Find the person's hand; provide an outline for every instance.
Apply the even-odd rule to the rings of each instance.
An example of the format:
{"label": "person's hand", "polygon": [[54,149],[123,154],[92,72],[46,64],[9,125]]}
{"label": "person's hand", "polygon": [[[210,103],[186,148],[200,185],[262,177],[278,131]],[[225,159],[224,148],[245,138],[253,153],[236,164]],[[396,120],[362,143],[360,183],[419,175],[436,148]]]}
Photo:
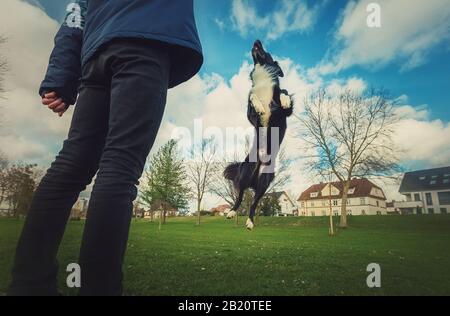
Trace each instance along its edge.
{"label": "person's hand", "polygon": [[42,104],[46,105],[51,110],[59,115],[61,118],[68,108],[68,104],[67,106],[62,99],[58,97],[56,92],[50,92],[45,94],[42,98]]}

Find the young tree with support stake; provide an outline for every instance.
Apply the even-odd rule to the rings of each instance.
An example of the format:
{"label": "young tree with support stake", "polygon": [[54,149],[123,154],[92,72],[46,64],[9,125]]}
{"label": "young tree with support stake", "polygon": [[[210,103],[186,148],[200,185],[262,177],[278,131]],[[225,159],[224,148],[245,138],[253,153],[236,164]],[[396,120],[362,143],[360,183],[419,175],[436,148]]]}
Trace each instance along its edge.
{"label": "young tree with support stake", "polygon": [[298,118],[301,124],[300,136],[306,144],[305,150],[308,154],[307,166],[310,171],[323,177],[331,171],[341,183],[343,189],[341,210],[340,227],[347,228],[347,215],[346,208],[350,183],[353,177],[386,177],[398,170],[397,157],[392,139],[396,122],[395,105],[384,90],[372,89],[362,91],[343,90],[335,96],[323,89],[314,93],[304,101],[304,111]]}
{"label": "young tree with support stake", "polygon": [[215,145],[213,139],[203,139],[199,145],[193,147],[191,154],[193,158],[193,161],[187,164],[187,175],[192,188],[193,194],[197,203],[197,225],[200,225],[201,221],[201,204],[205,195],[210,189],[213,179],[215,164],[214,165],[215,153]]}
{"label": "young tree with support stake", "polygon": [[140,192],[142,202],[153,210],[154,203],[158,202],[163,208],[161,216],[163,225],[165,222],[166,214],[168,206],[179,209],[187,207],[190,190],[187,181],[187,177],[184,165],[184,161],[179,156],[177,148],[177,141],[171,140],[161,147],[155,155],[150,159],[148,168],[145,173],[147,184],[146,188]]}

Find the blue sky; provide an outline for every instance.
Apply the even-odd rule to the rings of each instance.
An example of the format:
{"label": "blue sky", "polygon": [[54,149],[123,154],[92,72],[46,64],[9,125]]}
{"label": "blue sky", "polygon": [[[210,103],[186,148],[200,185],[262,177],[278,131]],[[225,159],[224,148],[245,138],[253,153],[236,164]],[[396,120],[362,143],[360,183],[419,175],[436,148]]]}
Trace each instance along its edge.
{"label": "blue sky", "polygon": [[[437,44],[427,51],[426,62],[416,68],[406,71],[400,71],[403,58],[394,58],[384,66],[378,68],[371,65],[355,65],[338,73],[324,76],[325,79],[331,80],[337,77],[349,77],[356,76],[362,78],[370,84],[378,87],[382,86],[391,91],[393,95],[408,95],[410,103],[417,106],[428,105],[430,118],[439,119],[446,121],[450,120],[450,53],[448,41]],[[232,0],[195,0],[195,10],[198,27],[205,53],[205,63],[200,73],[216,73],[229,80],[239,69],[255,38],[266,39],[265,31],[249,28],[248,34],[244,36],[233,27],[232,14]],[[308,30],[287,33],[280,37],[267,43],[268,48],[277,56],[290,58],[296,63],[306,68],[311,68],[317,65],[326,56],[333,44],[334,34],[341,14],[348,4],[348,1],[301,1],[311,8],[321,2],[321,7],[315,22]],[[38,0],[50,17],[59,21],[63,19],[66,5],[70,0],[59,1],[51,0]],[[259,17],[268,16],[279,8],[281,1],[256,0],[242,2],[255,9]],[[223,29],[215,21],[220,21],[224,23]],[[408,8],[401,14],[408,14]]]}
{"label": "blue sky", "polygon": [[[216,0],[194,0],[197,23],[204,50],[205,62],[199,75],[169,92],[165,115],[153,150],[168,141],[178,128],[187,128],[192,132],[195,119],[201,119],[205,128],[212,127],[225,131],[229,127],[251,127],[246,118],[247,99],[251,84],[249,76],[252,66],[249,52],[255,39],[261,39],[270,52],[278,59],[286,75],[281,82],[284,88],[295,94],[297,115],[302,111],[302,100],[309,92],[320,87],[334,91],[343,88],[385,87],[399,103],[400,120],[393,137],[405,170],[450,166],[450,7],[447,0]],[[37,91],[45,72],[56,32],[65,15],[65,9],[70,0],[1,0],[0,7],[1,33],[9,39],[0,52],[8,61],[10,70],[6,79],[7,96],[0,103],[4,118],[0,132],[0,147],[10,160],[37,163],[44,168],[53,160],[67,134],[74,106],[62,118],[58,118],[41,105]],[[288,157],[294,160],[292,182],[287,188],[295,196],[314,181],[302,172],[302,151],[295,117],[290,117],[288,133],[284,142]],[[369,28],[367,24],[367,5],[374,2],[380,5],[381,28]],[[386,189],[388,196],[395,199],[398,185]]]}

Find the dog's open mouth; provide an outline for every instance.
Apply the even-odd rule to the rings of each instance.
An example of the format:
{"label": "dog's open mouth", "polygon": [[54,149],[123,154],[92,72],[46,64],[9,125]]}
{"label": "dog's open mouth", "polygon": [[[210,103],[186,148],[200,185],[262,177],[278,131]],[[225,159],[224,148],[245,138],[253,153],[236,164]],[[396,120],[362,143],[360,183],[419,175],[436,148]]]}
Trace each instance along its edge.
{"label": "dog's open mouth", "polygon": [[262,44],[260,40],[255,41],[255,42],[253,46],[252,53],[255,63],[257,63],[261,64],[265,58],[266,56],[266,52],[265,52]]}

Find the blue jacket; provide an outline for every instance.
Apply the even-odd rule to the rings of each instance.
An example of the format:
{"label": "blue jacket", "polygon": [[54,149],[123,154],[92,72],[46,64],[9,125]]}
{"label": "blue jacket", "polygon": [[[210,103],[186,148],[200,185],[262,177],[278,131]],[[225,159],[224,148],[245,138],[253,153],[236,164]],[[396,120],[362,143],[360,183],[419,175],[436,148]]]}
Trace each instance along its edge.
{"label": "blue jacket", "polygon": [[55,46],[51,54],[46,76],[38,92],[42,96],[45,92],[56,91],[67,104],[75,104],[80,82],[81,68],[95,53],[101,46],[115,38],[141,38],[161,41],[171,44],[171,71],[169,89],[188,80],[198,72],[203,62],[202,50],[195,23],[193,4],[193,0],[76,0],[67,7],[68,13],[55,38]]}

